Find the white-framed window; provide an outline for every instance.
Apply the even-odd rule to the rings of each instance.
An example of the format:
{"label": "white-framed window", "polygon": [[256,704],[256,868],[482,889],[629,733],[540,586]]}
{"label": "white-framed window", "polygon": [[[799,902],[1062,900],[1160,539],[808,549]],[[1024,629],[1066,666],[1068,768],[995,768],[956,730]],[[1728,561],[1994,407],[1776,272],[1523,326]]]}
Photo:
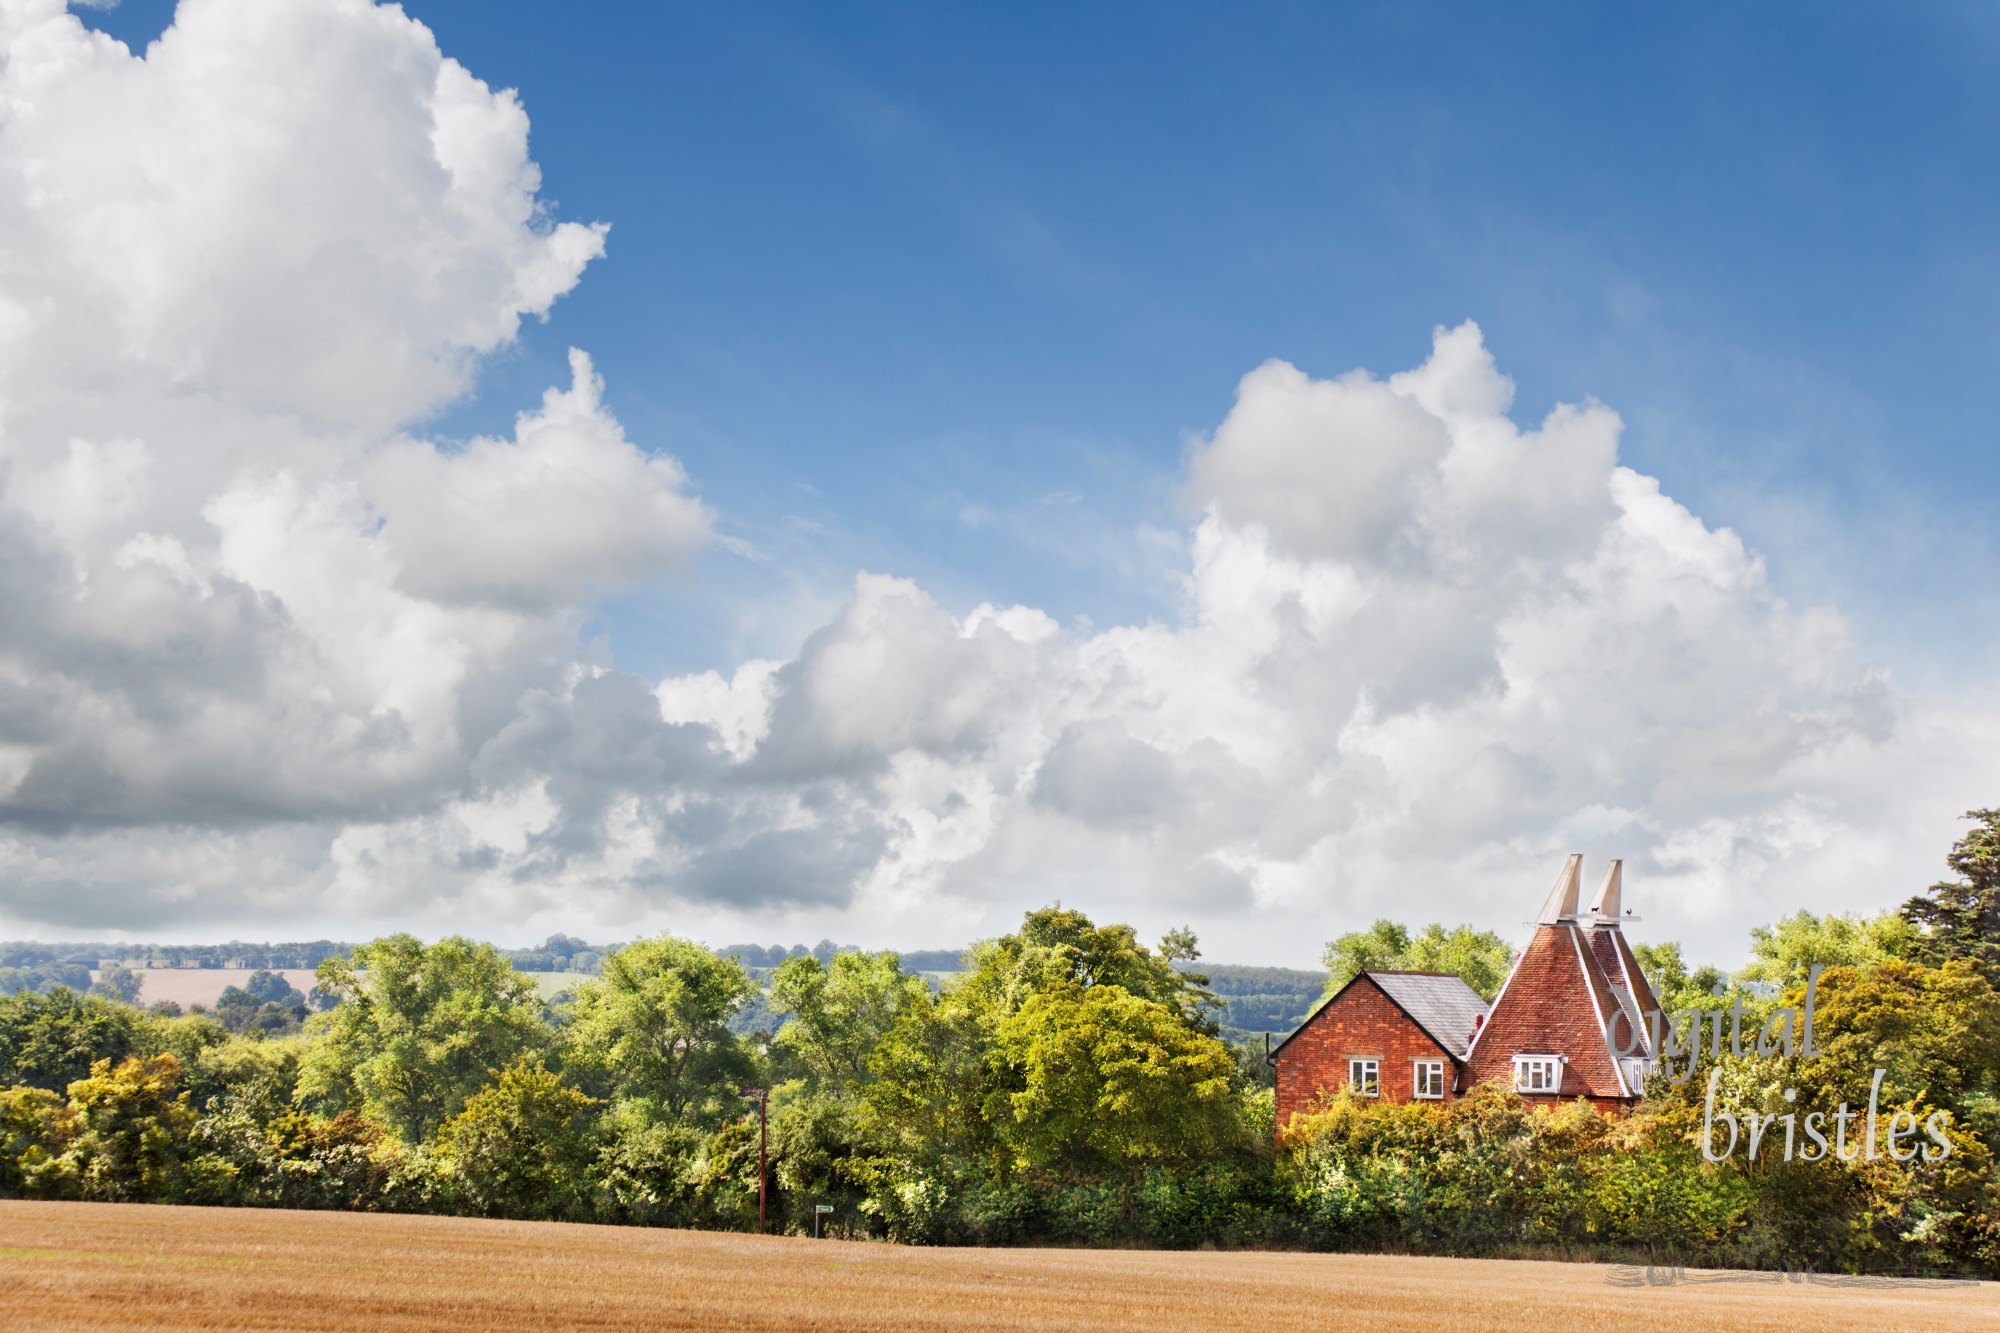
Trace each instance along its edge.
{"label": "white-framed window", "polygon": [[1414,1063],[1414,1097],[1421,1099],[1441,1099],[1444,1094],[1444,1062],[1440,1060],[1419,1060]]}
{"label": "white-framed window", "polygon": [[1349,1059],[1350,1087],[1357,1093],[1364,1096],[1379,1096],[1379,1061],[1374,1058],[1366,1058],[1354,1057]]}
{"label": "white-framed window", "polygon": [[1514,1071],[1514,1088],[1518,1093],[1556,1093],[1560,1088],[1562,1073],[1562,1057],[1554,1055],[1517,1055],[1513,1057]]}

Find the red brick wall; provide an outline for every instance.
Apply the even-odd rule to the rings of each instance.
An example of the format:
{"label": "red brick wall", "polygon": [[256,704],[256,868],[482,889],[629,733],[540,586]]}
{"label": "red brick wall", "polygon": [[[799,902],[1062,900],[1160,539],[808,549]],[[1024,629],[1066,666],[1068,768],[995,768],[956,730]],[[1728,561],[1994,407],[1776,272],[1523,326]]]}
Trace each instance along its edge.
{"label": "red brick wall", "polygon": [[1383,1101],[1401,1103],[1414,1099],[1414,1060],[1441,1059],[1444,1063],[1445,1099],[1452,1099],[1457,1070],[1451,1055],[1400,1009],[1376,984],[1364,976],[1356,980],[1293,1035],[1276,1055],[1276,1121],[1281,1130],[1295,1114],[1310,1110],[1323,1093],[1337,1093],[1347,1086],[1349,1057],[1378,1058],[1380,1096]]}

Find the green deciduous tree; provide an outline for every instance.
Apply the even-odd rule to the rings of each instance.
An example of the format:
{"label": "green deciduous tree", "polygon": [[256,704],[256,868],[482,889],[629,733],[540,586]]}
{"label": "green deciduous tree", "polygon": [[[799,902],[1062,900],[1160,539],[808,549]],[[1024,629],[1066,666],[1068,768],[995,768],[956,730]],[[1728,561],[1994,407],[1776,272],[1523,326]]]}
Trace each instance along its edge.
{"label": "green deciduous tree", "polygon": [[[1028,913],[1019,932],[972,948],[967,955],[970,971],[967,984],[985,995],[985,1001],[1003,1010],[1018,1007],[1029,995],[1064,987],[1117,986],[1134,995],[1171,1007],[1187,1021],[1212,1026],[1211,1015],[1221,1002],[1206,989],[1206,977],[1174,967],[1174,960],[1139,943],[1131,926],[1120,924],[1099,927],[1084,914],[1058,905]],[[1169,946],[1177,955],[1190,956],[1198,951],[1191,931],[1169,936]]]}
{"label": "green deciduous tree", "polygon": [[1634,945],[1634,954],[1663,1009],[1669,1015],[1682,1015],[1689,1009],[1710,1006],[1715,988],[1728,984],[1729,976],[1711,965],[1703,965],[1690,970],[1685,961],[1681,945],[1674,940],[1659,943]]}
{"label": "green deciduous tree", "polygon": [[58,1121],[64,1107],[63,1098],[42,1088],[16,1086],[0,1091],[0,1197],[20,1197],[40,1194],[42,1181],[58,1148]]}
{"label": "green deciduous tree", "polygon": [[97,980],[91,986],[91,992],[129,1005],[135,1001],[141,988],[142,980],[134,971],[115,963],[102,969]]}
{"label": "green deciduous tree", "polygon": [[[1797,1061],[1794,1080],[1804,1096],[1815,1092],[1821,1102],[1866,1102],[1873,1069],[1886,1069],[1884,1095],[1892,1100],[1918,1096],[1962,1114],[1977,1114],[2000,1086],[2000,996],[1968,959],[1957,959],[1936,968],[1893,959],[1870,966],[1829,968],[1819,979],[1815,1012],[1816,1059]],[[1803,1003],[1803,985],[1786,992],[1788,1003]]]}
{"label": "green deciduous tree", "polygon": [[689,940],[667,935],[632,944],[605,957],[601,976],[580,986],[570,1007],[564,1048],[591,1090],[631,1103],[654,1120],[711,1124],[740,1111],[740,1091],[755,1075],[755,1063],[745,1043],[728,1028],[729,1019],[759,991],[739,964]]}
{"label": "green deciduous tree", "polygon": [[1346,933],[1329,942],[1323,951],[1321,961],[1328,973],[1325,993],[1330,997],[1362,972],[1372,970],[1390,970],[1402,967],[1410,944],[1410,936],[1406,927],[1387,919],[1378,919],[1367,930]]}
{"label": "green deciduous tree", "polygon": [[901,972],[898,954],[886,951],[879,953],[851,952],[836,955],[829,965],[808,954],[788,959],[776,969],[769,988],[772,1005],[791,1013],[776,1037],[776,1045],[804,1071],[814,1092],[843,1093],[857,1089],[871,1077],[867,1060],[906,1009],[929,992],[921,978]]}
{"label": "green deciduous tree", "polygon": [[1405,954],[1405,966],[1410,970],[1440,972],[1458,975],[1472,989],[1490,1002],[1497,995],[1513,964],[1514,952],[1495,932],[1474,930],[1469,924],[1448,928],[1433,922],[1413,937]]}
{"label": "green deciduous tree", "polygon": [[990,992],[961,983],[938,996],[916,996],[869,1058],[873,1078],[864,1092],[863,1127],[882,1153],[933,1175],[952,1167],[977,1172],[984,1169],[993,1134],[986,1118],[986,1102],[991,1075],[988,1067]]}
{"label": "green deciduous tree", "polygon": [[596,1151],[595,1112],[600,1104],[545,1068],[541,1061],[523,1060],[501,1071],[495,1083],[479,1091],[438,1132],[435,1150],[438,1163],[449,1175],[462,1201],[483,1215],[523,1218],[587,1218],[593,1189],[590,1171]]}
{"label": "green deciduous tree", "polygon": [[1771,925],[1751,928],[1752,961],[1736,972],[1731,980],[1763,983],[1783,989],[1806,984],[1813,965],[1864,967],[1907,956],[1916,948],[1917,931],[1907,919],[1893,912],[1872,916],[1830,914],[1821,916],[1803,909]]}
{"label": "green deciduous tree", "polygon": [[[1229,1172],[1257,1135],[1256,1094],[1245,1087],[1230,1050],[1213,1034],[1204,982],[1179,970],[1166,954],[1192,956],[1193,940],[1171,941],[1160,954],[1141,946],[1127,926],[1098,927],[1080,912],[1056,907],[1028,914],[1020,931],[971,949],[968,972],[935,997],[915,992],[869,1060],[873,1077],[864,1090],[858,1124],[874,1155],[856,1167],[869,1192],[863,1208],[896,1237],[931,1240],[1034,1235],[1191,1234],[1192,1219],[1228,1209],[1239,1183]],[[1183,1195],[1173,1187],[1176,1172],[1194,1172],[1215,1187]]]}
{"label": "green deciduous tree", "polygon": [[191,1201],[304,1209],[370,1210],[417,1202],[396,1197],[397,1176],[406,1159],[405,1150],[374,1121],[351,1110],[326,1118],[285,1110],[265,1122],[233,1102],[204,1116],[191,1137],[194,1154],[188,1165]]}
{"label": "green deciduous tree", "polygon": [[1441,972],[1459,976],[1469,987],[1489,1001],[1496,996],[1514,962],[1514,951],[1494,932],[1476,930],[1468,924],[1448,928],[1438,922],[1426,926],[1414,936],[1403,925],[1383,918],[1373,923],[1367,930],[1345,934],[1327,944],[1321,959],[1329,974],[1325,994],[1332,995],[1364,970],[1403,970]]}
{"label": "green deciduous tree", "polygon": [[63,987],[41,994],[26,991],[0,999],[0,1085],[22,1084],[61,1093],[71,1082],[87,1076],[98,1060],[121,1060],[134,1051],[139,1017],[132,1009],[97,997],[83,996]]}
{"label": "green deciduous tree", "polygon": [[453,937],[427,947],[410,935],[394,935],[357,947],[350,958],[329,958],[319,966],[319,985],[342,998],[338,1007],[311,1020],[317,1035],[299,1071],[298,1096],[307,1104],[328,1111],[363,1109],[412,1145],[429,1137],[499,1070],[542,1045],[547,1035],[533,981],[519,973],[491,946]]}
{"label": "green deciduous tree", "polygon": [[791,957],[779,965],[770,984],[769,1003],[789,1015],[775,1038],[772,1060],[773,1094],[773,1141],[779,1161],[776,1176],[788,1196],[808,1201],[839,1200],[858,1202],[855,1161],[864,1151],[859,1123],[860,1098],[873,1076],[869,1060],[906,1012],[928,1001],[930,993],[922,978],[903,972],[895,952],[837,954],[827,963],[811,955]]}
{"label": "green deciduous tree", "polygon": [[310,1042],[300,1035],[270,1040],[241,1037],[199,1047],[190,1055],[181,1053],[183,1083],[197,1107],[224,1100],[254,1115],[260,1123],[268,1123],[291,1109]]}

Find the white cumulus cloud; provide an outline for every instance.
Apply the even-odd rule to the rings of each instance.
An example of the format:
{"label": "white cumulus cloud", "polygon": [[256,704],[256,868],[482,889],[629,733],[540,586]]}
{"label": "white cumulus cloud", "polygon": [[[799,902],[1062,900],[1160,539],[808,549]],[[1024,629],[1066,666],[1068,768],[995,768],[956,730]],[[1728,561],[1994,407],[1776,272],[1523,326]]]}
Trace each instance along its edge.
{"label": "white cumulus cloud", "polygon": [[1619,462],[1620,417],[1587,399],[1525,425],[1476,325],[1440,330],[1423,366],[1321,379],[1278,360],[1250,370],[1216,428],[1189,451],[1183,609],[1175,622],[1068,630],[1034,607],[949,608],[911,580],[871,572],[793,654],[656,681],[611,669],[578,635],[604,594],[675,576],[715,524],[677,462],[626,438],[587,354],[502,438],[434,442],[421,424],[467,389],[480,362],[578,283],[607,230],[549,215],[518,102],[442,55],[420,23],[365,0],[183,0],[172,28],[143,54],[85,30],[58,0],[0,0],[0,540],[0,918],[25,929],[186,930],[407,922],[503,934],[596,926],[949,944],[1007,927],[1020,910],[1058,898],[1154,930],[1192,920],[1215,956],[1308,962],[1326,937],[1378,914],[1512,927],[1567,851],[1623,856],[1649,931],[1728,955],[1746,926],[1793,907],[1880,907],[1927,881],[1960,808],[1994,798],[1995,701],[1903,698],[1832,609],[1790,605],[1754,553]]}
{"label": "white cumulus cloud", "polygon": [[1958,811],[1996,776],[1977,739],[1995,730],[1984,712],[1948,725],[1905,700],[1860,656],[1836,611],[1790,606],[1734,533],[1709,527],[1618,460],[1619,417],[1600,403],[1561,406],[1527,430],[1507,416],[1513,390],[1470,323],[1440,331],[1426,364],[1382,381],[1361,371],[1324,381],[1276,361],[1245,376],[1234,409],[1189,458],[1189,498],[1204,511],[1192,534],[1184,621],[1069,635],[1034,610],[982,608],[956,619],[908,582],[863,575],[851,603],[790,662],[764,667],[769,707],[746,726],[737,694],[668,681],[677,717],[760,739],[732,748],[730,771],[767,810],[774,786],[798,802],[784,817],[830,841],[865,833],[879,849],[854,888],[854,913],[918,913],[934,937],[1001,928],[1018,909],[1061,896],[1159,927],[1189,916],[1235,956],[1309,958],[1320,939],[1380,914],[1511,927],[1568,850],[1621,856],[1654,930],[1732,954],[1744,927],[1794,907],[1877,908],[1925,883]]}
{"label": "white cumulus cloud", "polygon": [[[444,444],[421,437],[420,423],[467,390],[481,357],[511,342],[524,317],[542,317],[604,249],[606,227],[553,218],[541,201],[523,108],[440,53],[429,31],[396,8],[354,0],[185,0],[165,34],[142,54],[83,27],[58,0],[0,0],[0,394],[0,894],[0,913],[29,922],[141,927],[186,917],[335,911],[354,881],[346,827],[434,817],[483,836],[487,806],[525,820],[534,803],[474,791],[481,751],[522,716],[525,701],[574,688],[578,627],[604,592],[671,576],[708,537],[710,520],[676,461],[627,440],[585,353],[508,438]],[[384,875],[369,902],[421,907],[422,891]]]}

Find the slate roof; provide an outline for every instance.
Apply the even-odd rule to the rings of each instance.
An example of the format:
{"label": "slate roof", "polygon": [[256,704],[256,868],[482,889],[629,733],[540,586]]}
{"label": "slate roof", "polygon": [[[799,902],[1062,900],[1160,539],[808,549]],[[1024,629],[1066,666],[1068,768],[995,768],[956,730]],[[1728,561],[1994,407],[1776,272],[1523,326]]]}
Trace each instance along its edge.
{"label": "slate roof", "polygon": [[1372,970],[1364,973],[1450,1053],[1462,1058],[1471,1043],[1480,1019],[1488,1013],[1488,1006],[1459,976],[1447,974]]}

